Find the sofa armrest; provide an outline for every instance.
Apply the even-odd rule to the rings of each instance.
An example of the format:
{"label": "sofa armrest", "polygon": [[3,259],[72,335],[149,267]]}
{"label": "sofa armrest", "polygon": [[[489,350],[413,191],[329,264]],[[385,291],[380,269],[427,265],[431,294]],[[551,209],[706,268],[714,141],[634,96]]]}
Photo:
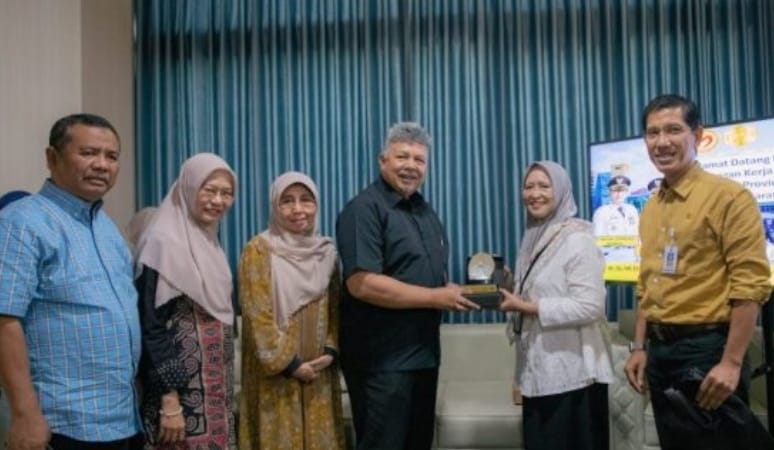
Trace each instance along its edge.
{"label": "sofa armrest", "polygon": [[645,419],[645,398],[630,387],[624,372],[624,368],[629,356],[629,351],[627,346],[615,342],[612,346],[612,354],[615,377],[613,381],[609,386],[609,396],[611,440],[611,450],[642,450],[644,441]]}

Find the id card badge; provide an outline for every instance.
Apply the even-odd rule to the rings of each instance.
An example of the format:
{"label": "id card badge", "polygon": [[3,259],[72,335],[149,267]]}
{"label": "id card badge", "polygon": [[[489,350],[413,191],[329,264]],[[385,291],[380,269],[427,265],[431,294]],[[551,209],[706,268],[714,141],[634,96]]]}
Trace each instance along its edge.
{"label": "id card badge", "polygon": [[676,274],[677,270],[678,254],[678,249],[675,243],[674,238],[674,230],[670,228],[670,243],[664,247],[662,266],[662,273],[667,274]]}
{"label": "id card badge", "polygon": [[672,244],[665,246],[663,256],[662,273],[667,274],[676,274],[677,265],[678,251],[676,246]]}

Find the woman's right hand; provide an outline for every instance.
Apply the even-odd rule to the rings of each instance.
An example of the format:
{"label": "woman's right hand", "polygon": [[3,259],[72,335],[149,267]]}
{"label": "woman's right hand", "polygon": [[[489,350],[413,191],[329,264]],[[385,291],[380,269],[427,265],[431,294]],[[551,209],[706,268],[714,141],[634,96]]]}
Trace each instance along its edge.
{"label": "woman's right hand", "polygon": [[500,310],[504,311],[519,312],[523,314],[535,315],[538,314],[538,308],[537,304],[529,302],[520,295],[508,291],[504,289],[500,289],[503,299],[499,306]]}
{"label": "woman's right hand", "polygon": [[303,362],[293,373],[293,377],[303,382],[307,383],[311,382],[318,377],[318,372],[310,362]]}
{"label": "woman's right hand", "polygon": [[162,444],[169,444],[185,440],[185,421],[182,413],[174,416],[161,416],[160,423],[160,434],[159,439]]}
{"label": "woman's right hand", "polygon": [[165,444],[169,444],[185,440],[185,420],[179,400],[178,393],[174,391],[162,396],[162,413],[160,413],[159,436],[160,443]]}

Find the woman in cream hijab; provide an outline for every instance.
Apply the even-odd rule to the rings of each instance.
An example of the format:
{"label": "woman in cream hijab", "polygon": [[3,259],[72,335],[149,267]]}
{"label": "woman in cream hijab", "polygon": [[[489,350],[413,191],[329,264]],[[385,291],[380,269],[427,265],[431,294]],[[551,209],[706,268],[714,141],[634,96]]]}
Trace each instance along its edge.
{"label": "woman in cream hijab", "polygon": [[540,161],[530,166],[522,184],[522,202],[527,212],[527,227],[521,243],[516,264],[514,293],[505,291],[501,309],[514,314],[509,328],[516,343],[516,377],[523,395],[523,428],[526,450],[606,450],[609,446],[607,384],[613,380],[610,350],[606,339],[605,290],[603,279],[604,260],[595,242],[591,223],[574,217],[577,212],[569,177],[563,167],[551,161]]}
{"label": "woman in cream hijab", "polygon": [[189,158],[182,166],[180,174],[139,239],[135,252],[140,313],[143,332],[143,357],[140,369],[144,390],[142,412],[146,433],[146,449],[185,449],[189,448],[236,449],[232,400],[233,378],[233,339],[232,274],[224,252],[218,240],[218,225],[233,203],[236,187],[236,176],[227,163],[213,153],[200,153]]}
{"label": "woman in cream hijab", "polygon": [[239,267],[239,298],[242,309],[243,333],[242,390],[240,396],[239,444],[243,449],[340,449],[344,447],[339,382],[335,361],[337,354],[337,304],[339,288],[335,247],[331,239],[318,234],[318,194],[316,185],[308,176],[297,172],[287,172],[278,177],[271,186],[271,211],[268,229],[253,238],[244,248]]}
{"label": "woman in cream hijab", "polygon": [[135,248],[141,235],[152,221],[153,216],[157,209],[155,206],[148,206],[137,211],[132,217],[126,226],[124,232],[131,250]]}

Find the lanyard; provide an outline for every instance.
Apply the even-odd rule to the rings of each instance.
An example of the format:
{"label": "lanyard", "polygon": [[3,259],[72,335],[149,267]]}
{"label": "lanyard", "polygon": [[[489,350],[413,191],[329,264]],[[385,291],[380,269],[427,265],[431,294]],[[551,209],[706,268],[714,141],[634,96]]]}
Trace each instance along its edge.
{"label": "lanyard", "polygon": [[[519,286],[519,295],[521,295],[527,278],[531,272],[536,263],[539,258],[549,246],[551,242],[549,241],[535,256],[530,263],[524,275],[521,279]],[[522,329],[524,315],[520,312],[516,321],[514,324],[513,330],[516,335],[520,334]]]}

